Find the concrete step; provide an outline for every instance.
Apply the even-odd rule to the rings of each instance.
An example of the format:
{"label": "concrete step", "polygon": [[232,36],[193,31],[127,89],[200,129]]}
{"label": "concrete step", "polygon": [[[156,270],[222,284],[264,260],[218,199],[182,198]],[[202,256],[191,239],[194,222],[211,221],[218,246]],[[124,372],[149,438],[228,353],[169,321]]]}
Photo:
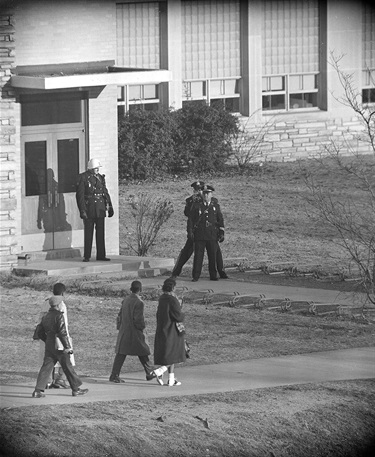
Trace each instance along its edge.
{"label": "concrete step", "polygon": [[12,270],[17,274],[27,276],[39,274],[51,276],[76,276],[106,274],[107,275],[111,273],[116,274],[123,272],[126,277],[152,277],[161,275],[173,269],[174,263],[174,258],[137,257],[112,255],[110,261],[100,261],[92,260],[89,262],[82,262],[82,257],[71,257],[36,260],[20,259],[17,267]]}

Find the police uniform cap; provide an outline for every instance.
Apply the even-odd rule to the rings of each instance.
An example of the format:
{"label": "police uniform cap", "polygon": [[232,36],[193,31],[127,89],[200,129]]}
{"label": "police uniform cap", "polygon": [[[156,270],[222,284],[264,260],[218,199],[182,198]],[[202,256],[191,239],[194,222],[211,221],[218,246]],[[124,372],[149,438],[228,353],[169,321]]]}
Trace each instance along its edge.
{"label": "police uniform cap", "polygon": [[202,190],[200,189],[204,186],[204,182],[202,181],[196,181],[192,183],[191,186],[192,188],[193,186],[194,190]]}
{"label": "police uniform cap", "polygon": [[202,190],[204,193],[213,192],[214,190],[214,188],[210,185],[204,185],[202,188]]}

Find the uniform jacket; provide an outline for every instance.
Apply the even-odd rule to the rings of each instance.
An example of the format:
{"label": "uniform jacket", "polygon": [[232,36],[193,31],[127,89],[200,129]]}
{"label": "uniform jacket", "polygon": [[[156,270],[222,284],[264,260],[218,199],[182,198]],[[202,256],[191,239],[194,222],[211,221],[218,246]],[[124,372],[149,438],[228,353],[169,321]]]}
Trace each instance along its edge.
{"label": "uniform jacket", "polygon": [[173,295],[169,293],[164,293],[160,296],[156,315],[157,325],[155,336],[154,349],[154,363],[157,365],[170,365],[176,363],[181,363],[186,361],[184,336],[178,334],[175,323],[184,321],[184,314],[181,310],[181,306],[178,299]]}
{"label": "uniform jacket", "polygon": [[105,176],[100,174],[94,174],[89,171],[87,171],[79,175],[76,194],[77,203],[80,213],[85,212],[88,218],[106,217],[106,208],[112,207],[111,199],[106,187]]}
{"label": "uniform jacket", "polygon": [[150,349],[148,343],[147,336],[144,332],[145,328],[144,311],[144,303],[137,294],[132,293],[132,294],[124,299],[119,314],[120,322],[120,326],[116,344],[116,353],[127,355],[145,356],[150,354]]}
{"label": "uniform jacket", "polygon": [[41,320],[41,326],[38,335],[41,340],[45,342],[45,349],[51,352],[57,351],[56,337],[62,344],[63,348],[67,349],[71,349],[71,348],[66,328],[63,313],[55,308],[51,307],[49,310]]}
{"label": "uniform jacket", "polygon": [[194,240],[199,241],[217,240],[218,236],[218,228],[224,228],[224,221],[220,206],[216,199],[211,199],[211,201],[207,207],[202,201],[197,204],[194,204],[190,214],[188,229],[194,232]]}

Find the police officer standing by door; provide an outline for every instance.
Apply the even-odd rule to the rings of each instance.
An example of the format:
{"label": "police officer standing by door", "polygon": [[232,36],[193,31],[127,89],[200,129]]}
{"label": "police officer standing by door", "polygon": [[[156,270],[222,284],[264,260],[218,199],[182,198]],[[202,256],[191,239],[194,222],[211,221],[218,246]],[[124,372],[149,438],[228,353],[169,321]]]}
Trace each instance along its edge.
{"label": "police officer standing by door", "polygon": [[84,262],[88,262],[91,256],[94,227],[96,232],[96,260],[105,261],[111,260],[106,257],[105,242],[105,223],[106,211],[108,211],[108,217],[112,217],[114,214],[110,196],[106,187],[105,179],[105,175],[98,174],[101,163],[96,159],[91,159],[88,163],[88,170],[80,174],[77,187],[76,196],[77,204],[80,212],[80,216],[83,220],[84,226]]}

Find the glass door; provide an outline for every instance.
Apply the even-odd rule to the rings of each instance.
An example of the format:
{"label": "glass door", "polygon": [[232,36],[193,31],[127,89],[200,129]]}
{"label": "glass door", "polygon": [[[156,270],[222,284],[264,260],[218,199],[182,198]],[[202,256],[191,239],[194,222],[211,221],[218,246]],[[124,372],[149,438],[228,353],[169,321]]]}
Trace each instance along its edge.
{"label": "glass door", "polygon": [[21,248],[23,252],[72,248],[83,245],[83,226],[75,200],[75,193],[78,174],[85,169],[84,133],[81,129],[65,131],[52,131],[44,133],[35,133],[22,135],[22,179],[22,233]]}

